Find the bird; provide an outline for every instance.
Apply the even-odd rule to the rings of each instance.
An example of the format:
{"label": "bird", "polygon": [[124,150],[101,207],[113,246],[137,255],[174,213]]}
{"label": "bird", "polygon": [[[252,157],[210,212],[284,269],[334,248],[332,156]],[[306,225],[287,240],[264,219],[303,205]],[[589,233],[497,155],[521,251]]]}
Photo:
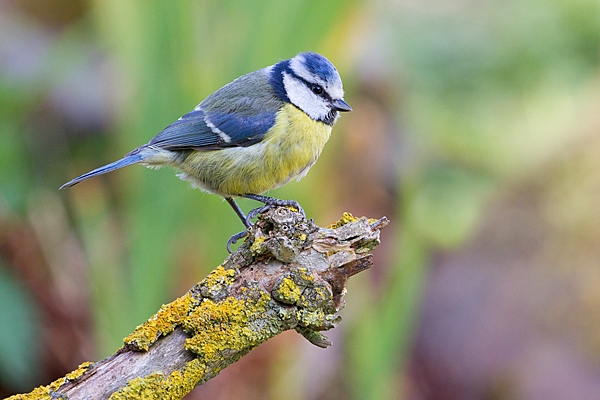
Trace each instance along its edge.
{"label": "bird", "polygon": [[[88,172],[65,183],[60,189],[70,187],[90,178],[135,164],[153,167],[171,166],[180,171],[178,178],[191,182],[193,187],[221,196],[229,203],[246,228],[252,226],[251,220],[274,206],[292,206],[305,215],[299,203],[293,200],[283,200],[262,195],[295,179],[299,180],[304,177],[320,155],[341,112],[353,111],[345,100],[341,77],[335,66],[326,57],[314,52],[303,52],[291,58],[241,76],[211,94],[193,109],[162,130],[147,143],[129,152],[121,159]],[[249,198],[264,204],[252,210],[246,215],[233,198]],[[231,246],[247,234],[243,231],[231,237],[227,243],[227,250],[231,253]]]}

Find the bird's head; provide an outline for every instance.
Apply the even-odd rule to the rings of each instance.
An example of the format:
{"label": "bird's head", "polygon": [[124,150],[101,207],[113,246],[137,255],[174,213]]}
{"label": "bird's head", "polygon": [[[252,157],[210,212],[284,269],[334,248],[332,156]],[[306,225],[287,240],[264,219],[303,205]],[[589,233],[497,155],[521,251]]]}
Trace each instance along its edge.
{"label": "bird's head", "polygon": [[271,83],[277,93],[282,100],[289,102],[304,112],[313,119],[330,125],[334,124],[339,116],[339,112],[351,111],[352,109],[343,99],[344,93],[340,76],[334,65],[320,54],[309,52],[299,54],[291,59],[280,62],[271,68]]}

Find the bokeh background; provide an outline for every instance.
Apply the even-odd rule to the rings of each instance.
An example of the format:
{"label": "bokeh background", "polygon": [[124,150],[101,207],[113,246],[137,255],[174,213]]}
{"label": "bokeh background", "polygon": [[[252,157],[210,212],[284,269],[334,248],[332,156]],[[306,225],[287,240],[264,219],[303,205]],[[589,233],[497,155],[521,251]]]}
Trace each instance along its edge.
{"label": "bokeh background", "polygon": [[[103,358],[121,346],[122,338],[163,304],[182,294],[226,257],[225,240],[242,227],[233,212],[220,198],[193,190],[169,169],[152,171],[136,165],[59,192],[57,187],[73,177],[118,158],[149,139],[213,91],[238,76],[308,50],[322,52],[339,68],[353,112],[343,115],[321,157],[305,179],[270,193],[276,197],[297,199],[320,226],[336,221],[343,211],[376,218],[386,215],[393,223],[382,232],[382,244],[375,252],[375,267],[351,279],[343,323],[328,334],[335,344],[327,350],[314,348],[293,331],[269,341],[189,395],[188,399],[600,399],[600,3],[596,0],[302,0],[249,2],[242,0],[3,0],[0,4],[0,397],[29,390],[65,374],[83,361]],[[255,204],[243,200],[246,211]]]}

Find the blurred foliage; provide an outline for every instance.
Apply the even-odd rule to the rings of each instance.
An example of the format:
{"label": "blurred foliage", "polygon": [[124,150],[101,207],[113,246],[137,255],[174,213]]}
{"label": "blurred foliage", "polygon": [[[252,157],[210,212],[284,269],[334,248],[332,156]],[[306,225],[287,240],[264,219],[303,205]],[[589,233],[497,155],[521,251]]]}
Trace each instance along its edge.
{"label": "blurred foliage", "polygon": [[13,390],[28,391],[38,378],[39,370],[35,367],[39,361],[37,356],[40,349],[40,327],[33,301],[20,283],[7,273],[5,263],[0,258],[0,302],[1,306],[0,311],[0,382]]}
{"label": "blurred foliage", "polygon": [[[339,67],[353,112],[341,118],[323,155],[305,179],[272,192],[273,196],[297,199],[321,226],[329,223],[344,211],[376,217],[386,214],[394,223],[384,234],[374,271],[352,280],[344,322],[337,330],[344,332],[332,349],[303,358],[288,356],[297,342],[287,336],[250,353],[243,366],[196,390],[215,398],[245,395],[250,398],[278,397],[292,386],[299,398],[333,398],[380,399],[410,397],[412,386],[407,370],[427,280],[438,255],[462,250],[485,223],[490,204],[517,185],[534,181],[569,150],[597,135],[596,113],[599,107],[600,5],[595,0],[537,0],[498,2],[382,0],[322,2],[311,0],[249,2],[237,1],[98,0],[86,2],[13,0],[0,8],[0,255],[35,296],[39,313],[60,311],[82,351],[61,360],[66,366],[108,355],[121,344],[121,339],[161,305],[187,289],[226,256],[224,242],[243,227],[222,199],[191,189],[168,169],[153,171],[133,167],[95,179],[58,194],[57,187],[74,176],[111,161],[143,143],[219,87],[242,74],[308,50],[322,52]],[[35,341],[35,314],[16,293],[23,293],[17,280],[3,279],[4,294],[24,309],[0,345]],[[63,370],[43,370],[50,362],[27,366],[21,382],[35,376],[51,377],[64,374]],[[550,218],[555,227],[574,219],[567,204]],[[243,379],[244,370],[264,371],[259,389]],[[59,341],[47,339],[46,360],[61,353]],[[236,373],[238,392],[218,380]],[[565,199],[566,184],[551,192],[554,199]],[[40,257],[22,257],[22,251],[33,247]],[[568,204],[583,204],[588,211],[592,202],[574,198]],[[585,170],[594,187],[600,174]],[[24,346],[10,348],[13,359]],[[239,202],[245,210],[255,205],[250,201]],[[0,367],[14,363],[3,356]],[[38,296],[43,284],[53,288]]]}
{"label": "blurred foliage", "polygon": [[424,271],[432,251],[438,248],[456,247],[470,237],[481,221],[481,214],[493,190],[508,182],[517,182],[539,172],[541,167],[589,132],[579,126],[598,105],[598,65],[600,53],[600,9],[595,1],[568,2],[559,0],[474,4],[467,2],[411,3],[394,3],[379,14],[381,26],[373,42],[383,42],[385,71],[392,71],[387,78],[398,80],[405,90],[399,97],[404,105],[403,121],[412,135],[417,161],[401,171],[402,205],[399,209],[402,225],[397,233],[400,243],[395,267],[377,305],[370,303],[364,308],[382,310],[361,322],[351,343],[356,362],[351,362],[357,399],[391,398],[399,386],[394,386],[394,368],[403,363],[385,356],[390,349],[406,348]]}

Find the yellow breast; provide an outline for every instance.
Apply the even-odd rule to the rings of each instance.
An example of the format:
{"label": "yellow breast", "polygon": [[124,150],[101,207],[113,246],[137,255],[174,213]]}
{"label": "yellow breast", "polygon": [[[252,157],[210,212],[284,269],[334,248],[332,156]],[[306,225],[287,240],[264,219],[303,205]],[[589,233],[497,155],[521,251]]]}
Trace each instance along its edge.
{"label": "yellow breast", "polygon": [[287,104],[277,114],[275,123],[261,142],[247,147],[238,147],[204,152],[198,151],[193,152],[177,167],[183,171],[182,178],[189,180],[202,189],[225,196],[231,196],[247,194],[259,194],[278,187],[297,177],[301,178],[315,162],[330,136],[331,126],[314,120],[291,104]]}

